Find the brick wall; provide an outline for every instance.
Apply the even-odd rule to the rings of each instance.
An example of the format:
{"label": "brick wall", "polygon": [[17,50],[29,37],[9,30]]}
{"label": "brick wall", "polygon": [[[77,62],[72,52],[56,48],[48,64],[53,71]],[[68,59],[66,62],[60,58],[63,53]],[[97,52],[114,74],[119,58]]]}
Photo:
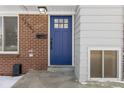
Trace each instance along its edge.
{"label": "brick wall", "polygon": [[[13,64],[17,63],[21,63],[22,65],[22,72],[25,73],[29,71],[30,69],[39,70],[45,70],[47,69],[48,59],[48,39],[37,39],[36,36],[37,33],[42,33],[47,35],[48,33],[48,17],[47,15],[43,15],[25,14],[20,14],[19,17],[19,54],[0,54],[0,75],[12,75],[12,70]],[[29,57],[29,54],[30,50],[34,50],[32,51],[34,55],[33,57]]]}

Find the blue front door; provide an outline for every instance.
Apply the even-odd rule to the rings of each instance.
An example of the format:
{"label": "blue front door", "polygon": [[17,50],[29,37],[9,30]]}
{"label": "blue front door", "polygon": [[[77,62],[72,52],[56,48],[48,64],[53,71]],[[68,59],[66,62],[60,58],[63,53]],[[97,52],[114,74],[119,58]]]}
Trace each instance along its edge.
{"label": "blue front door", "polygon": [[53,65],[72,65],[72,16],[51,16],[50,19],[50,64]]}

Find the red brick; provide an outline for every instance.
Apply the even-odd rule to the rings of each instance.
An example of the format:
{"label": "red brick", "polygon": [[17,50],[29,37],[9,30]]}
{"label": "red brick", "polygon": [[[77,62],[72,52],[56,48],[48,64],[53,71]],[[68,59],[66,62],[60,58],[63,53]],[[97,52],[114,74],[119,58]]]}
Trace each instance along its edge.
{"label": "red brick", "polygon": [[[48,16],[46,15],[29,14],[20,14],[19,17],[19,54],[15,55],[9,54],[0,54],[0,75],[12,75],[12,69],[13,65],[17,63],[21,63],[22,65],[22,71],[23,73],[27,73],[28,71],[32,69],[39,70],[47,70],[48,61],[47,57],[48,59],[47,50],[48,52],[47,45],[48,39],[36,39],[35,36],[38,33],[43,33],[47,35],[48,33]],[[33,52],[34,56],[30,58],[28,54],[30,53],[28,51],[31,49],[33,49]],[[25,23],[23,19],[24,19],[31,25],[32,31]]]}

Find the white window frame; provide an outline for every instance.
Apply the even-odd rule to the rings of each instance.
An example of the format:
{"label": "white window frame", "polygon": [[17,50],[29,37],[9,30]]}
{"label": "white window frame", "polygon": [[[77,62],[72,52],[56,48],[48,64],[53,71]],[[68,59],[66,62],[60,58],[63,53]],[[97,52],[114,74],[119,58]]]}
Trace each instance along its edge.
{"label": "white window frame", "polygon": [[[123,65],[122,60],[122,52],[121,48],[115,47],[108,48],[106,47],[103,48],[99,47],[101,48],[95,47],[91,47],[93,48],[88,48],[88,80],[90,81],[94,80],[92,81],[102,81],[100,80],[105,81],[111,81],[120,80],[118,81],[122,80],[122,63]],[[92,51],[93,50],[98,50],[102,51],[103,54],[104,52],[105,51],[107,50],[110,51],[108,50],[113,51],[111,50],[116,51],[117,51],[117,61],[118,59],[117,66],[117,76],[118,74],[117,78],[91,78],[90,75],[90,51]],[[102,60],[104,60],[103,57]],[[103,56],[105,55],[101,55]],[[103,69],[104,69],[104,68],[103,67]]]}
{"label": "white window frame", "polygon": [[[2,51],[0,51],[0,54],[19,54],[19,16],[17,15],[0,15],[1,18],[2,16]],[[17,17],[17,51],[4,51],[4,17]]]}

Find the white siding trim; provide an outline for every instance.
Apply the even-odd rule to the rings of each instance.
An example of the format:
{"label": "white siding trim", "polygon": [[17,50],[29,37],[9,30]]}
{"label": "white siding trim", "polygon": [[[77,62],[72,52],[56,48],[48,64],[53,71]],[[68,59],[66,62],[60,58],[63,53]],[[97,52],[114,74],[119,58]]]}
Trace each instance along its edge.
{"label": "white siding trim", "polygon": [[74,42],[75,44],[74,32],[74,22],[75,24],[74,19],[74,15],[72,15],[72,66],[74,66],[74,61],[75,59],[74,60],[75,56],[74,50],[75,48]]}
{"label": "white siding trim", "polygon": [[2,53],[4,49],[4,23],[3,16],[1,16],[2,18],[2,51],[0,51],[0,53]]}
{"label": "white siding trim", "polygon": [[48,15],[48,66],[50,66],[50,15]]}
{"label": "white siding trim", "polygon": [[104,51],[102,51],[102,78],[104,78]]}
{"label": "white siding trim", "polygon": [[50,11],[52,12],[48,12],[48,15],[74,15],[75,13],[76,12],[66,11]]}

